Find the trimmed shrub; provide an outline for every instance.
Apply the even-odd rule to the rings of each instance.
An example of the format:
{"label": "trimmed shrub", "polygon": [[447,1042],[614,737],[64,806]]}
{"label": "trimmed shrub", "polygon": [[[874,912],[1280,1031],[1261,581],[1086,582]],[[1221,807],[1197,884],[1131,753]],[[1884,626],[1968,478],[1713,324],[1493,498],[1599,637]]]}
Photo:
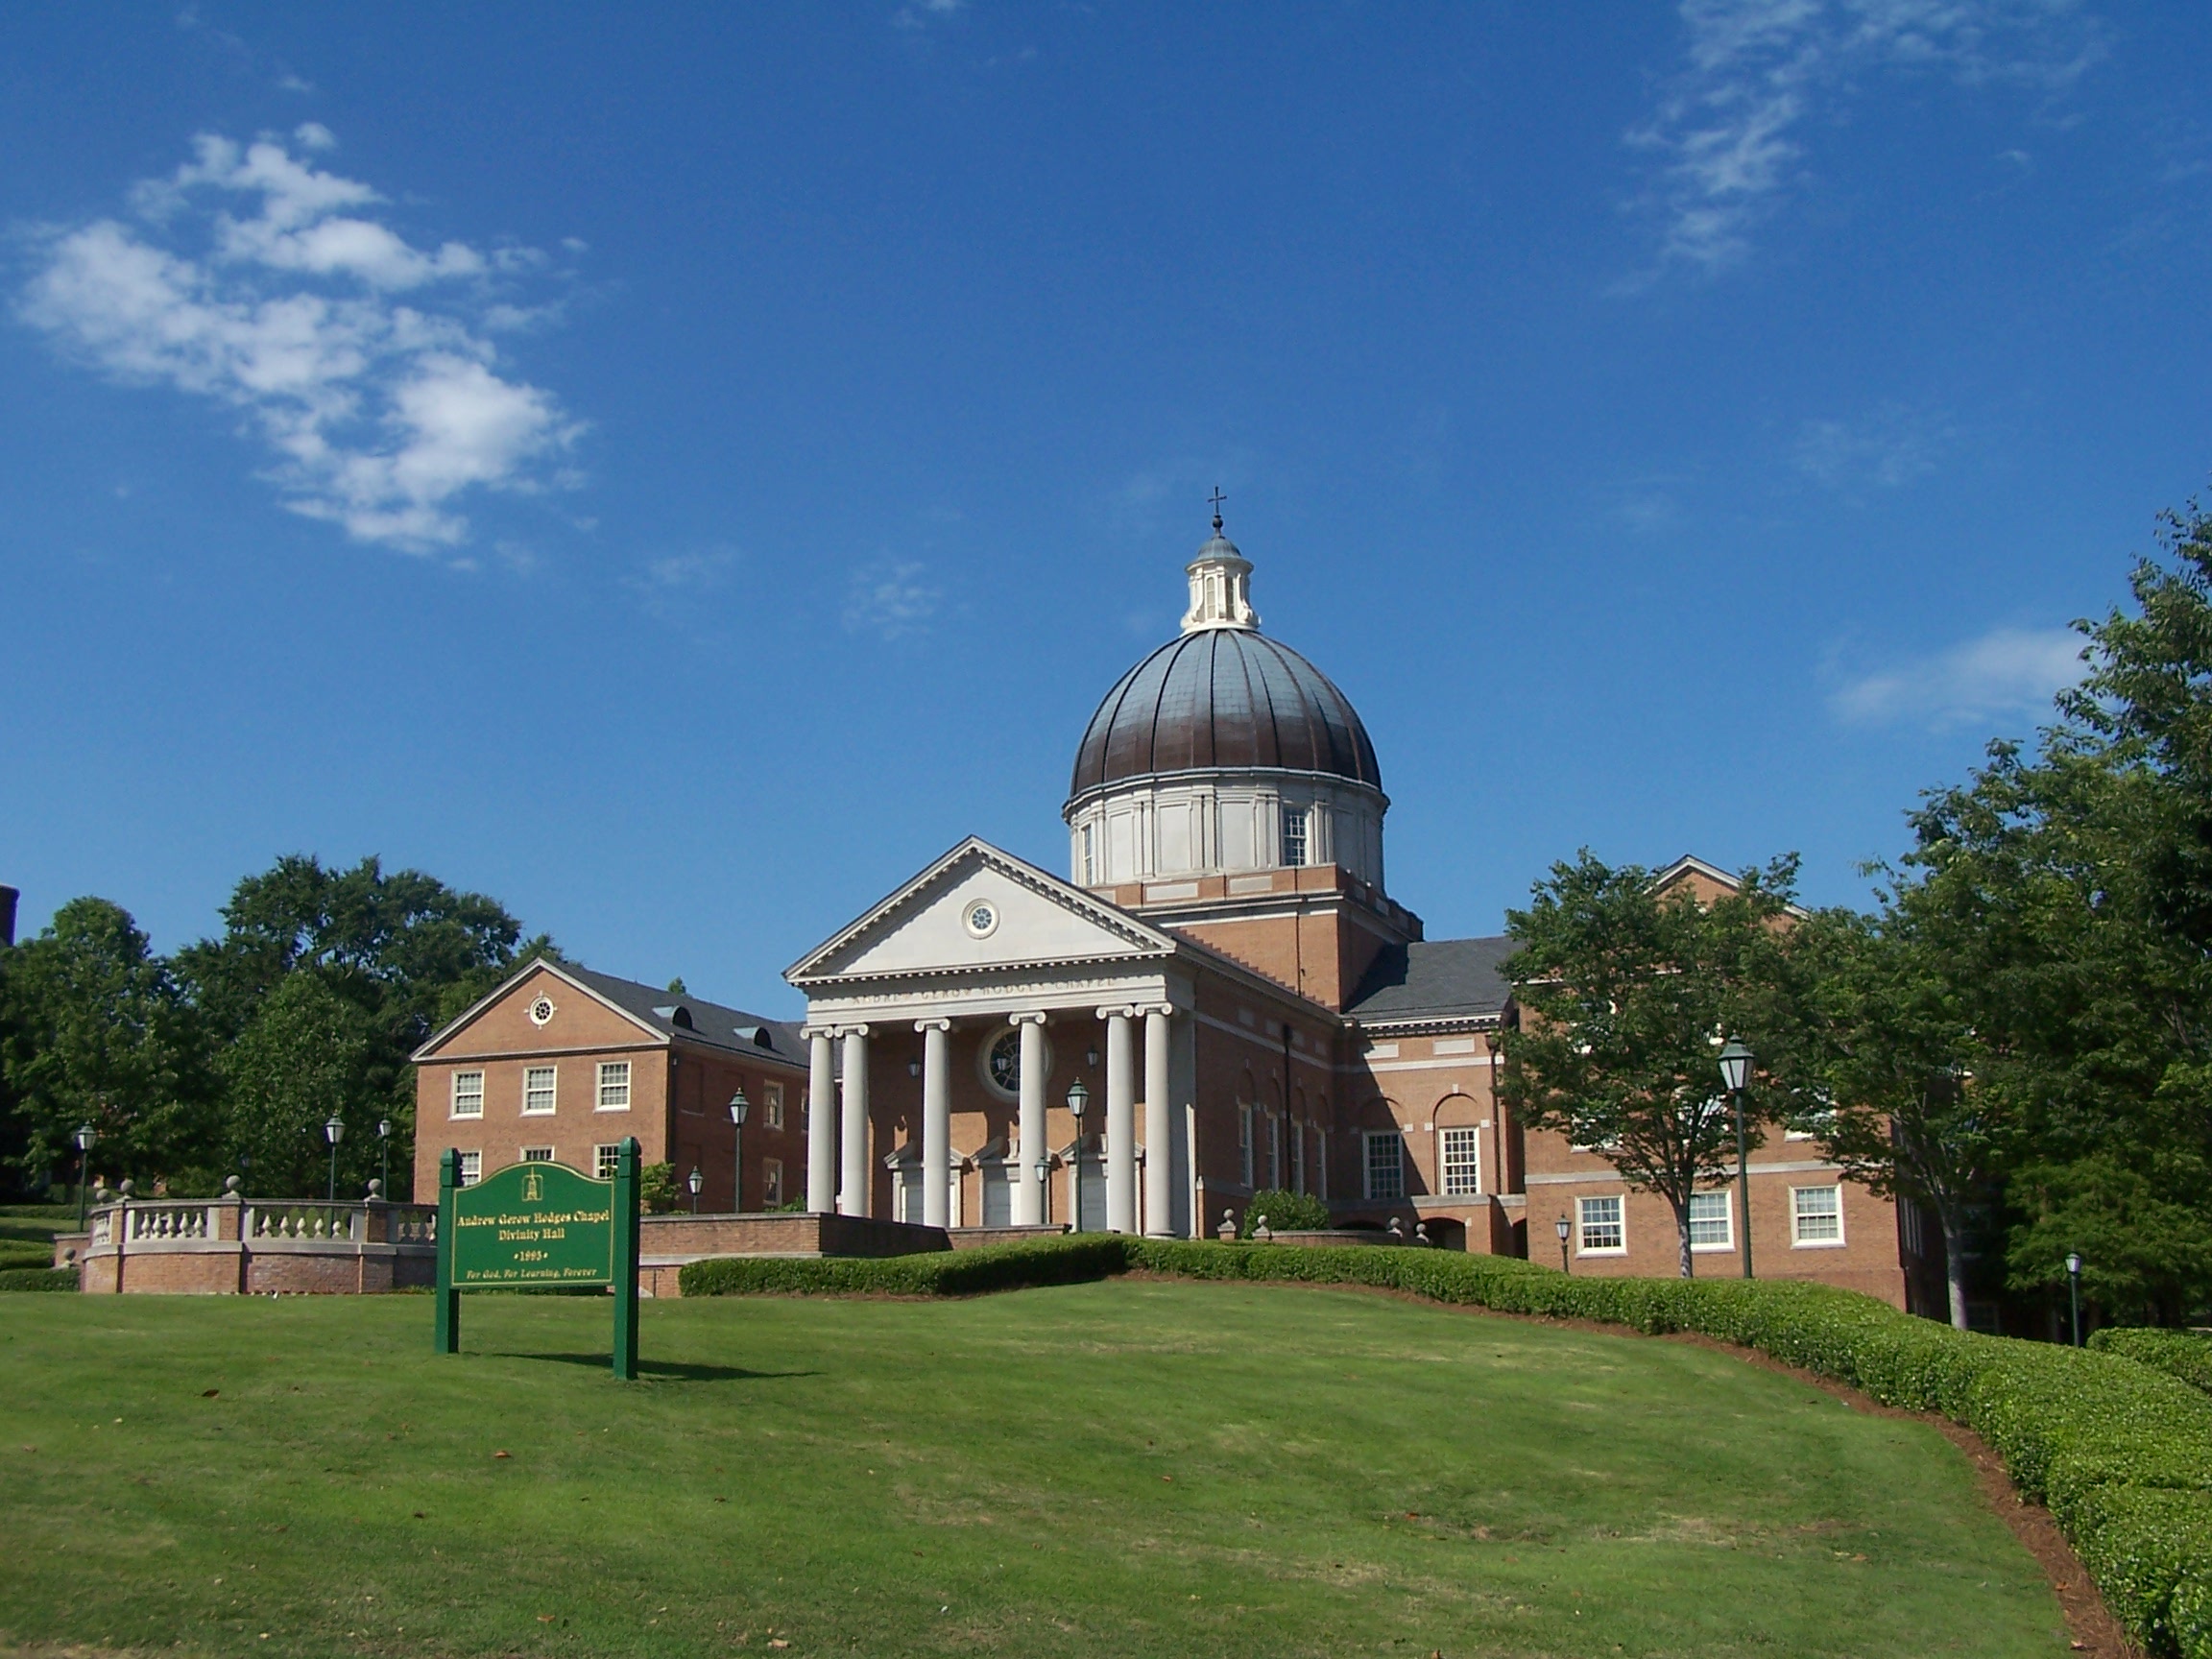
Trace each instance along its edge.
{"label": "trimmed shrub", "polygon": [[1092,1281],[1127,1270],[1127,1240],[1120,1236],[1100,1234],[886,1258],[718,1258],[690,1262],[678,1275],[683,1296],[783,1293],[949,1296]]}
{"label": "trimmed shrub", "polygon": [[1241,1228],[1241,1237],[1250,1239],[1259,1221],[1264,1217],[1271,1232],[1306,1230],[1326,1230],[1333,1224],[1327,1202],[1314,1196],[1283,1190],[1262,1190],[1253,1193],[1247,1202]]}
{"label": "trimmed shrub", "polygon": [[2212,1339],[2197,1332],[2154,1328],[2112,1327],[2093,1333],[2088,1344],[2092,1349],[2119,1354],[2152,1366],[2200,1389],[2212,1393]]}
{"label": "trimmed shrub", "polygon": [[14,1291],[38,1292],[76,1292],[80,1287],[77,1268],[25,1267],[0,1270],[0,1292]]}

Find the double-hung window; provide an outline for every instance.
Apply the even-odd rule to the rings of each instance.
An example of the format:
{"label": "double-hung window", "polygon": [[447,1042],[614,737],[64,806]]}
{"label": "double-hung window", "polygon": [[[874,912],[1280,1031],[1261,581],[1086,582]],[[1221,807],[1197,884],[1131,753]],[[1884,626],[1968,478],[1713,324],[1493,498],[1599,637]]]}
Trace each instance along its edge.
{"label": "double-hung window", "polygon": [[1282,1171],[1282,1143],[1283,1120],[1271,1112],[1267,1117],[1268,1138],[1268,1161],[1269,1188],[1279,1190],[1283,1188]]}
{"label": "double-hung window", "polygon": [[1306,808],[1286,806],[1282,810],[1282,864],[1287,867],[1302,867],[1308,863],[1310,815]]}
{"label": "double-hung window", "polygon": [[604,1181],[613,1180],[617,1170],[620,1142],[596,1144],[593,1148],[594,1172],[597,1179]]}
{"label": "double-hung window", "polygon": [[1732,1225],[1732,1194],[1726,1191],[1693,1193],[1689,1201],[1688,1219],[1692,1250],[1721,1250],[1733,1247]]}
{"label": "double-hung window", "polygon": [[556,1109],[557,1069],[549,1066],[526,1068],[524,1074],[522,1111],[524,1115],[552,1115]]}
{"label": "double-hung window", "polygon": [[1238,1107],[1239,1156],[1241,1184],[1249,1190],[1253,1186],[1255,1172],[1253,1118],[1253,1109],[1248,1103]]}
{"label": "double-hung window", "polygon": [[772,1209],[782,1204],[783,1165],[781,1160],[767,1159],[762,1164],[763,1196],[763,1207]]}
{"label": "double-hung window", "polygon": [[548,1145],[520,1147],[520,1160],[525,1163],[536,1162],[555,1162],[555,1147]]}
{"label": "double-hung window", "polygon": [[1404,1142],[1401,1132],[1369,1133],[1365,1139],[1366,1198],[1371,1201],[1397,1201],[1405,1197],[1404,1162]]}
{"label": "double-hung window", "polygon": [[454,1118],[480,1118],[484,1114],[485,1073],[481,1070],[459,1070],[451,1074],[450,1116]]}
{"label": "double-hung window", "polygon": [[1441,1133],[1444,1192],[1446,1196],[1468,1196],[1480,1193],[1479,1162],[1479,1129],[1471,1125],[1445,1128]]}
{"label": "double-hung window", "polygon": [[782,1084],[771,1081],[763,1086],[765,1125],[770,1130],[781,1130],[784,1126],[784,1100]]}
{"label": "double-hung window", "polygon": [[627,1061],[600,1062],[597,1068],[597,1111],[627,1111],[631,1104],[631,1062]]}
{"label": "double-hung window", "polygon": [[1622,1254],[1625,1251],[1623,1199],[1618,1195],[1598,1197],[1582,1197],[1577,1200],[1579,1226],[1579,1254]]}
{"label": "double-hung window", "polygon": [[481,1151],[464,1150],[458,1153],[458,1184],[463,1187],[474,1186],[481,1178]]}
{"label": "double-hung window", "polygon": [[1792,1189],[1792,1241],[1794,1245],[1839,1245],[1844,1242],[1839,1186]]}

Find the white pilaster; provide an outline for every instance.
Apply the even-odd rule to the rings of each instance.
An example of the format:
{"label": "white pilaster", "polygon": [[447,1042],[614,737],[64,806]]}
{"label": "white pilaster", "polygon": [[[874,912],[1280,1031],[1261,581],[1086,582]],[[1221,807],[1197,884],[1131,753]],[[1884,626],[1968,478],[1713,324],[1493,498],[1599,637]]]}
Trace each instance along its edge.
{"label": "white pilaster", "polygon": [[948,1046],[949,1020],[916,1021],[916,1029],[924,1035],[923,1087],[923,1222],[931,1227],[950,1226],[949,1187],[950,1175],[950,1087]]}
{"label": "white pilaster", "polygon": [[1019,1086],[1019,1157],[1021,1161],[1013,1216],[1017,1225],[1044,1225],[1044,1189],[1035,1178],[1034,1166],[1040,1156],[1048,1156],[1046,1132],[1045,1034],[1045,1014],[1013,1015],[1012,1020],[1020,1031]]}
{"label": "white pilaster", "polygon": [[1172,1237],[1174,1173],[1170,1100],[1170,1045],[1172,1007],[1157,1006],[1145,1010],[1144,1088],[1145,1197],[1144,1215],[1148,1235]]}
{"label": "white pilaster", "polygon": [[833,1038],[830,1029],[816,1028],[807,1030],[809,1044],[808,1148],[806,1201],[809,1212],[832,1213],[836,1210],[838,1111]]}
{"label": "white pilaster", "polygon": [[864,1216],[870,1214],[871,1172],[869,1158],[869,1027],[864,1024],[844,1028],[844,1089],[842,1133],[842,1176],[841,1208],[846,1214]]}
{"label": "white pilaster", "polygon": [[1107,1106],[1106,1138],[1107,1230],[1128,1234],[1136,1229],[1135,1093],[1136,1089],[1133,1008],[1099,1010],[1107,1024]]}

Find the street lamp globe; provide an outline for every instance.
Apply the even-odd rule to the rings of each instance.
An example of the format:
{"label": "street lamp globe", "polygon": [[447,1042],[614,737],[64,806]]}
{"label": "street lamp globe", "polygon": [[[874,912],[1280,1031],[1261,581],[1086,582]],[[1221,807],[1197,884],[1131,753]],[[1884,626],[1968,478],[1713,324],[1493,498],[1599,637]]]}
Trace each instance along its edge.
{"label": "street lamp globe", "polygon": [[1732,1094],[1743,1091],[1747,1086],[1754,1056],[1752,1051],[1738,1039],[1730,1038],[1719,1055],[1719,1063],[1726,1089]]}
{"label": "street lamp globe", "polygon": [[89,1122],[79,1125],[72,1137],[74,1143],[81,1152],[88,1152],[98,1140],[97,1132]]}
{"label": "street lamp globe", "polygon": [[742,1128],[749,1115],[750,1104],[742,1087],[738,1087],[728,1104],[731,1119],[734,1125]]}
{"label": "street lamp globe", "polygon": [[2082,1258],[2077,1252],[2069,1252],[2065,1259],[2065,1264],[2069,1275],[2079,1276],[2082,1263]]}
{"label": "street lamp globe", "polygon": [[1555,1233],[1559,1241],[1564,1245],[1570,1238],[1571,1230],[1571,1224],[1568,1218],[1563,1214],[1555,1219]]}
{"label": "street lamp globe", "polygon": [[341,1143],[345,1128],[342,1119],[334,1113],[323,1126],[328,1143],[334,1147]]}
{"label": "street lamp globe", "polygon": [[1086,1111],[1091,1093],[1081,1079],[1077,1078],[1070,1086],[1066,1095],[1067,1108],[1079,1123]]}

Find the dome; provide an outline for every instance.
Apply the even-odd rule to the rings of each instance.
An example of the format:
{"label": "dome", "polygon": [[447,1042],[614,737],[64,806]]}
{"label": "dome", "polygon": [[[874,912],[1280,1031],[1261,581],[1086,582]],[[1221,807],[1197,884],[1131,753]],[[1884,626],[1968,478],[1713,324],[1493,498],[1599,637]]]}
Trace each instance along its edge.
{"label": "dome", "polygon": [[1250,624],[1187,625],[1191,630],[1155,650],[1121,678],[1094,712],[1078,750],[1070,791],[1072,800],[1132,779],[1206,769],[1267,769],[1334,776],[1381,790],[1380,771],[1373,744],[1352,704],[1333,683],[1300,654],[1260,634]]}

